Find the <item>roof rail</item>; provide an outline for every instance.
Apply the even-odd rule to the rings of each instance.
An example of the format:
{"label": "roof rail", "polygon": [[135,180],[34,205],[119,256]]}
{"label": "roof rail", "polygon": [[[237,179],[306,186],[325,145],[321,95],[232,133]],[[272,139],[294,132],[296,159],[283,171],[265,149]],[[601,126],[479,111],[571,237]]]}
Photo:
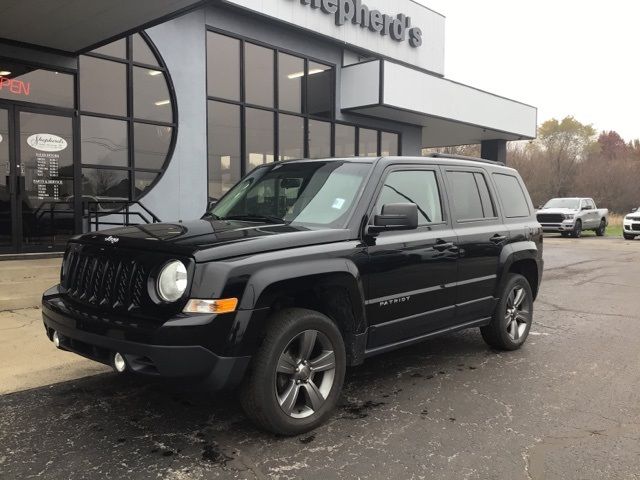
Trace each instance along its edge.
{"label": "roof rail", "polygon": [[464,160],[484,163],[502,166],[505,166],[505,163],[497,161],[490,160],[477,157],[468,156],[452,154],[438,153],[431,153],[427,157],[438,158]]}

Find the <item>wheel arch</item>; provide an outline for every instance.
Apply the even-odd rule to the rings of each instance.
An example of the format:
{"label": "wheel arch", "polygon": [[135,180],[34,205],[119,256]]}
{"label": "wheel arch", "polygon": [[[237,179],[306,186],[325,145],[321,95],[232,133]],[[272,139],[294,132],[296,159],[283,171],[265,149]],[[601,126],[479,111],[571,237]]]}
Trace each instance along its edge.
{"label": "wheel arch", "polygon": [[535,300],[537,297],[542,274],[542,265],[538,257],[539,253],[536,245],[532,242],[523,242],[523,245],[511,245],[511,251],[506,253],[501,263],[502,265],[500,280],[497,287],[496,294],[496,298],[499,296],[509,273],[516,273],[525,277],[529,283]]}

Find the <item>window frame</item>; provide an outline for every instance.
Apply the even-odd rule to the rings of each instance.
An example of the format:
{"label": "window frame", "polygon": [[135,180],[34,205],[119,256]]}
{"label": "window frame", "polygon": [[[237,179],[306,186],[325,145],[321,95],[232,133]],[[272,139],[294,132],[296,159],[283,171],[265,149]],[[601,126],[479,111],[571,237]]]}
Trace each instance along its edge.
{"label": "window frame", "polygon": [[[78,172],[83,168],[128,171],[129,185],[129,201],[140,201],[159,182],[171,161],[175,150],[178,134],[178,110],[177,99],[173,82],[167,66],[154,43],[144,31],[139,31],[125,37],[126,47],[126,58],[121,58],[91,51],[81,54],[84,56],[126,65],[126,115],[120,115],[106,114],[83,109],[80,100],[80,83],[81,69],[79,64],[78,68],[76,86],[76,102],[78,114],[81,120],[83,116],[90,117],[124,121],[127,125],[128,147],[126,167],[107,166],[87,163],[80,157]],[[170,103],[172,110],[172,118],[170,122],[151,120],[134,117],[134,93],[133,76],[134,66],[149,70],[160,71],[167,85]],[[159,169],[135,168],[135,127],[136,123],[172,128],[170,143],[163,165]],[[158,66],[134,61],[133,52],[133,35],[140,35],[158,61]],[[156,178],[140,195],[136,197],[135,176],[136,171],[147,173],[156,173]],[[78,145],[82,144],[82,136],[81,121],[79,121],[77,129]],[[78,191],[82,192],[82,182]]]}
{"label": "window frame", "polygon": [[[232,100],[211,95],[207,89],[205,96],[207,102],[212,101],[240,106],[241,115],[241,133],[240,144],[241,154],[240,179],[250,172],[247,155],[246,122],[246,110],[250,108],[272,112],[274,116],[274,162],[280,161],[280,115],[287,115],[302,118],[304,123],[303,146],[303,158],[310,158],[310,134],[309,121],[314,120],[330,124],[330,156],[335,158],[336,144],[335,128],[337,124],[355,127],[355,158],[359,157],[359,141],[361,128],[377,131],[377,152],[380,157],[383,132],[396,135],[398,139],[398,156],[402,155],[402,132],[394,129],[370,127],[349,121],[337,120],[336,115],[337,87],[337,74],[338,64],[323,60],[288,49],[276,46],[251,38],[207,25],[205,35],[209,32],[240,41],[240,100]],[[245,44],[249,44],[273,50],[273,73],[274,107],[272,108],[247,102],[246,93],[245,60]],[[302,96],[302,113],[280,108],[279,61],[280,53],[303,60],[305,74],[302,78],[301,92]],[[309,62],[329,66],[332,73],[331,112],[330,117],[309,114],[307,101]],[[209,47],[205,36],[205,51]],[[209,178],[209,170],[206,177]]]}
{"label": "window frame", "polygon": [[[500,221],[500,215],[492,182],[488,180],[488,174],[483,168],[465,167],[443,167],[447,178],[447,187],[449,192],[449,198],[452,218],[455,224],[459,224],[463,225],[473,223],[481,223],[496,222]],[[494,216],[471,219],[457,219],[454,194],[455,195],[450,173],[467,173],[472,174],[474,182],[476,186],[480,200],[480,204],[484,215],[485,208],[483,202],[482,195],[476,179],[476,174],[482,175],[485,181],[494,212]]]}
{"label": "window frame", "polygon": [[[392,173],[399,172],[407,172],[424,171],[434,173],[438,192],[442,216],[442,221],[438,222],[422,224],[418,224],[417,230],[437,230],[449,228],[449,217],[448,204],[446,203],[444,178],[438,165],[432,164],[421,164],[417,165],[405,164],[395,164],[386,167],[382,173],[381,177],[372,196],[372,200],[367,210],[368,224],[372,224],[374,217],[376,207],[386,180]],[[382,235],[406,234],[406,231],[391,231],[379,233]]]}

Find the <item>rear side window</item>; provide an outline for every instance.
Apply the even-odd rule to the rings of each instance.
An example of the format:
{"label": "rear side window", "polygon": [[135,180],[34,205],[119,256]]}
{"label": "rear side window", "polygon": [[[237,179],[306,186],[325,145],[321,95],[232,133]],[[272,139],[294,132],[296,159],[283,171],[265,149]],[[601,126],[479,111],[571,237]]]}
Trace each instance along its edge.
{"label": "rear side window", "polygon": [[448,175],[451,185],[453,203],[455,215],[457,221],[464,221],[479,220],[496,217],[495,210],[487,184],[486,180],[483,174],[475,172],[449,171]]}
{"label": "rear side window", "polygon": [[517,178],[513,176],[504,174],[493,174],[496,183],[498,192],[503,206],[505,217],[509,218],[522,217],[526,217],[530,215],[528,203],[524,192]]}
{"label": "rear side window", "polygon": [[415,203],[418,207],[418,221],[419,225],[438,223],[443,222],[443,217],[437,178],[434,171],[412,170],[410,171],[394,171],[387,176],[375,208],[375,214],[381,214],[383,205],[398,203]]}

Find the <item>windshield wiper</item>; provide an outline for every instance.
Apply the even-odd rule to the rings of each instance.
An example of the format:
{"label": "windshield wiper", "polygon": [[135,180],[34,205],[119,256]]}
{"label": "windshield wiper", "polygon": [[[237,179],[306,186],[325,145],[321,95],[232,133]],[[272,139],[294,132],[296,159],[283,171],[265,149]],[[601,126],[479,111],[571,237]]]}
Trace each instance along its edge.
{"label": "windshield wiper", "polygon": [[241,215],[232,215],[221,218],[221,220],[243,220],[253,222],[262,222],[264,221],[275,224],[286,224],[285,220],[276,216],[269,215],[251,214],[245,214]]}

